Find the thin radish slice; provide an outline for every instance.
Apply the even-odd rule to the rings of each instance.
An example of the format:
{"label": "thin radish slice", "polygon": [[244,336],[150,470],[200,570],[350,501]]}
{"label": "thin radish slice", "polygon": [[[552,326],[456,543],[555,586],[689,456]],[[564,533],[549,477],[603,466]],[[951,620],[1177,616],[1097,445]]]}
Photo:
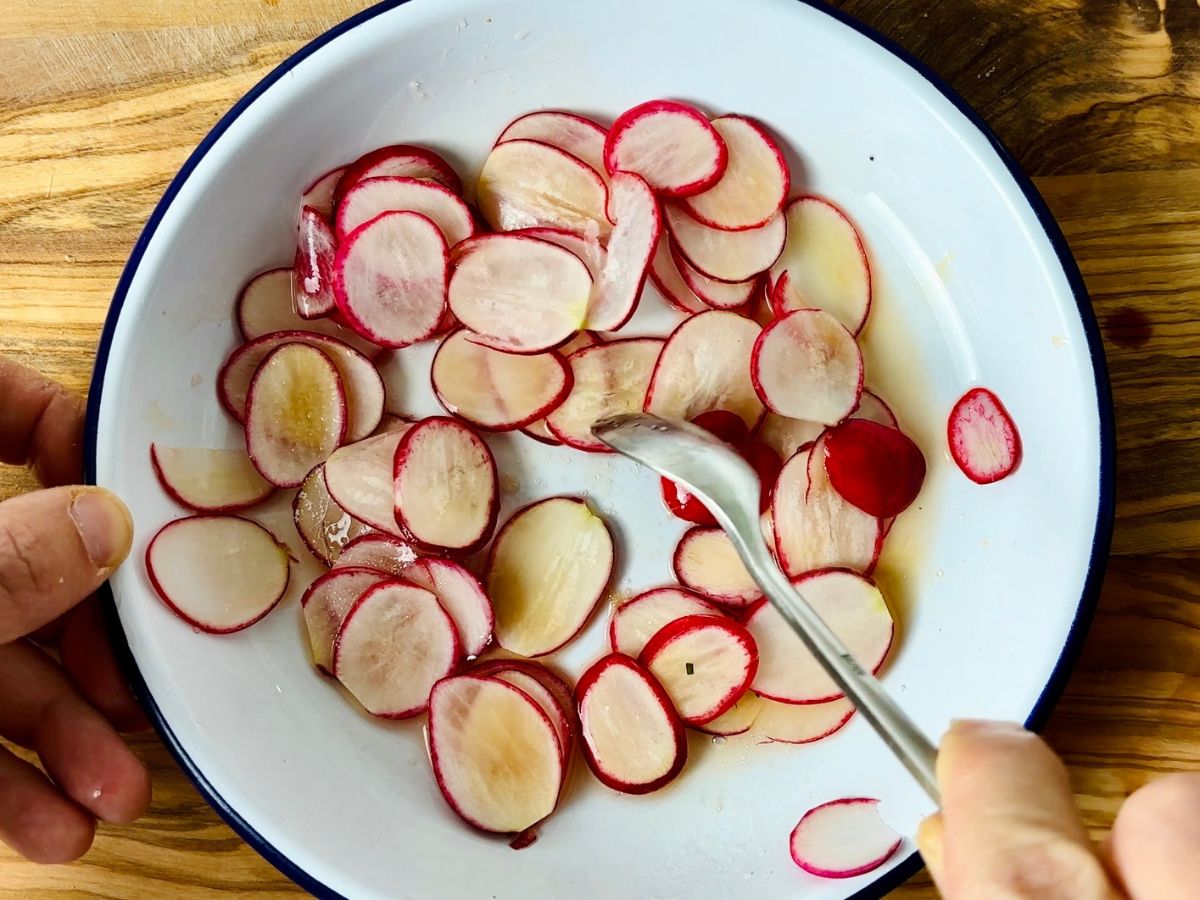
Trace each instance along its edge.
{"label": "thin radish slice", "polygon": [[164,603],[181,618],[203,632],[226,635],[247,628],[266,616],[284,596],[289,582],[291,558],[285,546],[269,531],[255,522],[229,515],[204,515],[175,520],[164,526],[151,540],[146,551],[146,567],[151,582]]}
{"label": "thin radish slice", "polygon": [[339,569],[349,567],[373,569],[394,577],[406,576],[410,566],[418,560],[418,555],[413,547],[401,538],[386,534],[370,532],[361,535],[347,543],[338,556],[332,568]]}
{"label": "thin radish slice", "polygon": [[760,709],[752,727],[753,734],[763,741],[792,744],[803,744],[812,743],[830,736],[838,731],[848,723],[855,711],[853,704],[845,698],[825,702],[799,705],[760,698]]}
{"label": "thin radish slice", "polygon": [[505,431],[518,429],[542,418],[560,404],[570,391],[573,380],[570,368],[559,353],[513,354],[483,346],[472,340],[470,331],[458,330],[444,339],[434,357],[431,370],[431,381],[438,400],[447,411],[486,431]]}
{"label": "thin radish slice", "polygon": [[596,171],[603,177],[606,173],[604,162],[604,147],[607,129],[590,119],[570,112],[553,110],[542,110],[529,113],[514,120],[506,127],[497,140],[497,144],[515,140],[532,140],[551,145],[575,157]]}
{"label": "thin radish slice", "polygon": [[637,308],[649,264],[661,233],[661,218],[657,202],[648,184],[638,176],[627,172],[613,174],[608,196],[607,215],[615,224],[608,241],[604,263],[588,308],[587,325],[593,330],[605,332],[616,331],[626,324]]}
{"label": "thin radish slice", "polygon": [[612,227],[606,215],[607,190],[604,181],[596,171],[573,155],[546,143],[522,139],[495,145],[485,162],[478,178],[477,201],[481,215],[495,231],[509,231],[544,226],[568,229],[590,238],[606,239]]}
{"label": "thin radish slice", "polygon": [[682,723],[663,687],[637,662],[618,653],[597,660],[580,678],[576,691],[582,751],[589,766],[600,781],[612,789],[629,794],[646,794],[659,789],[674,779],[682,769],[687,759],[687,744]]}
{"label": "thin radish slice", "polygon": [[921,449],[906,435],[897,429],[863,419],[851,419],[829,430],[823,441],[826,473],[833,488],[848,502],[871,515],[886,519],[898,515],[916,499],[924,482],[926,465]]}
{"label": "thin radish slice", "polygon": [[243,338],[249,342],[275,332],[305,331],[332,337],[367,355],[378,354],[381,348],[327,318],[306,320],[297,315],[293,303],[293,269],[279,268],[266,271],[255,276],[247,283],[238,297],[235,314],[239,330]]}
{"label": "thin radish slice", "polygon": [[865,373],[862,353],[853,335],[830,314],[816,309],[802,309],[787,313],[762,330],[755,344],[751,361],[751,376],[759,396],[768,409],[786,417],[833,425],[850,416],[859,403]]}
{"label": "thin radish slice", "polygon": [[[885,660],[893,639],[894,623],[883,595],[871,581],[852,572],[837,569],[812,572],[793,580],[797,589],[818,615],[843,643],[855,660],[867,670],[877,672]],[[755,692],[767,698],[794,704],[826,703],[844,695],[820,664],[771,603],[764,599],[749,612],[744,624],[756,642],[759,653],[759,667],[752,686]]]}
{"label": "thin radish slice", "polygon": [[693,266],[678,252],[674,250],[674,264],[680,276],[689,289],[704,305],[715,309],[742,310],[749,304],[760,284],[761,276],[756,276],[746,281],[730,283],[710,279]]}
{"label": "thin radish slice", "polygon": [[481,654],[491,642],[494,628],[494,615],[491,602],[477,579],[459,563],[443,559],[421,559],[406,568],[403,574],[406,580],[433,592],[456,625],[464,652],[469,659]]}
{"label": "thin radish slice", "polygon": [[782,459],[776,451],[761,441],[751,437],[741,448],[741,454],[756,472],[760,483],[760,513],[769,509],[773,489],[782,468]]}
{"label": "thin radish slice", "polygon": [[384,434],[347,445],[334,452],[325,462],[325,482],[331,498],[351,516],[373,528],[396,537],[404,536],[395,518],[393,473],[395,454],[407,431]]}
{"label": "thin radish slice", "polygon": [[659,682],[670,697],[681,719],[687,724],[702,725],[719,717],[729,710],[746,691],[753,680],[758,666],[757,651],[753,637],[741,625],[722,616],[687,616],[671,622],[652,637],[639,656],[639,661]]}
{"label": "thin radish slice", "polygon": [[342,166],[331,170],[320,176],[309,185],[302,193],[300,201],[300,208],[311,207],[328,219],[331,215],[334,208],[334,194],[347,167]]}
{"label": "thin radish slice", "polygon": [[345,194],[338,209],[336,224],[338,238],[343,238],[358,227],[385,212],[402,211],[419,213],[432,221],[440,230],[447,246],[451,247],[475,233],[475,223],[470,210],[459,196],[437,182],[398,176],[364,178]]}
{"label": "thin radish slice", "polygon": [[679,270],[672,251],[668,233],[664,230],[660,236],[648,273],[651,280],[670,306],[686,314],[696,314],[711,308],[699,298],[695,294],[684,280]]}
{"label": "thin radish slice", "polygon": [[450,418],[432,417],[420,422],[405,434],[395,453],[393,475],[395,519],[420,546],[453,554],[469,555],[482,547],[490,537],[495,525],[498,507],[498,479],[495,461],[487,444],[469,428]]}
{"label": "thin radish slice", "polygon": [[872,391],[864,389],[858,406],[851,418],[863,419],[894,428],[899,428],[898,419],[885,401]]}
{"label": "thin radish slice", "polygon": [[259,475],[244,450],[168,447],[152,442],[150,449],[152,467],[162,487],[175,500],[184,506],[199,512],[232,512],[249,508],[263,502],[275,492],[274,486]]}
{"label": "thin radish slice", "polygon": [[489,675],[497,671],[520,671],[534,678],[550,691],[566,718],[572,737],[577,729],[574,694],[572,687],[557,673],[541,663],[515,658],[501,658],[479,664],[473,669],[472,674]]}
{"label": "thin radish slice", "polygon": [[293,300],[295,312],[300,319],[307,320],[324,317],[334,311],[336,305],[332,285],[332,272],[337,245],[337,240],[325,216],[315,208],[305,206],[302,210],[298,224],[297,243],[294,266]]}
{"label": "thin radish slice", "polygon": [[585,263],[594,282],[598,281],[604,265],[605,249],[595,237],[586,237],[576,232],[561,228],[547,227],[536,227],[519,230],[511,233],[541,239],[570,251]]}
{"label": "thin radish slice", "polygon": [[744,734],[752,728],[765,701],[751,691],[745,691],[733,706],[720,716],[695,728],[705,733],[725,737]]}
{"label": "thin radish slice", "polygon": [[751,351],[761,330],[757,324],[730,311],[710,310],[686,320],[672,332],[661,352],[646,396],[645,411],[665,418],[685,421],[710,410],[721,409],[738,414],[753,429],[765,411],[750,379]]}
{"label": "thin radish slice", "polygon": [[614,563],[613,541],[607,525],[583,500],[566,497],[553,497],[532,504],[515,513],[499,532],[488,559],[485,582],[496,612],[496,642],[507,651],[528,657],[544,656],[564,646],[582,629],[609,583]]}
{"label": "thin radish slice", "polygon": [[397,348],[408,346],[432,336],[440,325],[446,306],[448,267],[448,248],[441,231],[430,218],[415,212],[385,212],[363,224],[345,236],[338,249],[333,272],[333,286],[339,311],[355,331],[381,346]]}
{"label": "thin radish slice", "polygon": [[948,441],[951,455],[964,474],[977,484],[993,483],[1010,475],[1020,464],[1022,453],[1022,443],[1014,421],[998,397],[987,388],[974,388],[963,395],[951,411],[948,422]]}
{"label": "thin radish slice", "polygon": [[299,487],[309,472],[328,457],[344,440],[347,427],[347,414],[345,394],[338,370],[323,352],[305,344],[283,344],[270,353],[259,367],[251,383],[246,408],[246,447],[253,465],[265,479],[278,487]]}
{"label": "thin radish slice", "polygon": [[429,748],[436,781],[447,803],[462,819],[480,830],[501,833],[521,832],[550,815],[555,808],[565,775],[565,765],[552,721],[532,698],[517,688],[501,680],[472,674],[445,679],[434,686],[429,705]]}
{"label": "thin radish slice", "polygon": [[325,573],[312,582],[301,598],[301,607],[314,664],[322,672],[331,673],[334,642],[349,611],[368,589],[391,579],[390,575],[377,569],[357,567],[339,567]]}
{"label": "thin radish slice", "polygon": [[649,640],[666,625],[685,616],[698,615],[721,615],[717,608],[694,592],[681,588],[665,587],[645,592],[633,598],[618,608],[611,618],[609,628],[609,640],[612,651],[635,658],[639,656]]}
{"label": "thin radish slice", "polygon": [[762,226],[782,209],[791,187],[790,169],[777,143],[757,122],[743,116],[727,115],[712,119],[711,124],[728,148],[728,163],[722,177],[708,190],[685,199],[683,203],[688,212],[699,221],[713,228],[736,231]]}
{"label": "thin radish slice", "polygon": [[565,765],[572,746],[572,733],[569,719],[552,692],[535,677],[517,668],[499,667],[489,672],[489,677],[508,683],[524,693],[540,707],[554,727],[559,743],[563,760]]}
{"label": "thin radish slice", "polygon": [[324,464],[314,468],[306,477],[293,501],[293,518],[298,533],[310,552],[325,566],[333,565],[347,545],[358,537],[370,531],[370,527],[352,517],[330,497],[325,481]]}
{"label": "thin radish slice", "polygon": [[569,339],[583,327],[593,280],[584,262],[567,249],[527,235],[482,235],[467,241],[456,249],[456,264],[449,286],[449,307],[461,323],[476,334],[476,341],[497,349],[530,354],[553,348]]}
{"label": "thin radish slice", "polygon": [[679,206],[667,203],[664,207],[665,222],[675,249],[702,274],[716,280],[730,282],[744,282],[769,269],[779,256],[785,242],[786,228],[783,214],[777,214],[763,226],[742,231],[723,231],[711,228],[693,219]]}
{"label": "thin radish slice", "polygon": [[573,378],[573,387],[567,397],[546,419],[547,427],[557,439],[574,448],[599,453],[613,451],[593,436],[590,429],[593,423],[609,416],[640,411],[645,401],[647,390],[663,344],[660,338],[636,338],[603,343],[574,352],[567,359]]}
{"label": "thin radish slice", "polygon": [[872,279],[866,251],[860,235],[843,211],[828,201],[818,197],[804,196],[793,199],[785,209],[787,239],[782,251],[771,267],[772,301],[777,316],[794,309],[818,308],[830,313],[855,335],[861,330],[869,314],[872,296]]}
{"label": "thin radish slice", "polygon": [[791,833],[789,845],[792,858],[798,866],[811,874],[826,878],[850,878],[873,871],[887,861],[900,846],[902,838],[884,822],[878,811],[878,800],[869,798],[847,798],[828,802],[806,812]]}
{"label": "thin radish slice", "polygon": [[697,527],[686,532],[677,546],[672,561],[674,571],[680,582],[689,588],[723,605],[734,608],[747,607],[762,597],[762,592],[745,567],[727,534],[721,528]]}
{"label": "thin radish slice", "polygon": [[379,424],[371,436],[377,436],[388,433],[404,433],[415,424],[415,420],[406,417],[388,413],[383,416]]}
{"label": "thin radish slice", "polygon": [[333,674],[370,714],[384,718],[395,719],[411,718],[427,709],[431,690],[437,682],[453,673],[461,661],[462,651],[454,623],[431,591],[399,581],[385,581],[366,590],[348,611],[334,642],[332,662]]}
{"label": "thin radish slice", "polygon": [[[565,360],[576,351],[602,343],[602,339],[594,333],[585,331],[578,334],[564,345],[557,351]],[[543,443],[551,445],[558,445],[562,442],[553,435],[544,419],[539,419],[522,428],[522,431],[530,437]],[[571,375],[572,389],[574,385],[574,374]]]}
{"label": "thin radish slice", "polygon": [[334,207],[340,205],[341,199],[359,182],[368,178],[397,176],[435,181],[457,194],[462,195],[462,184],[456,172],[442,157],[428,148],[412,145],[392,145],[370,151],[346,167],[334,195]]}
{"label": "thin radish slice", "polygon": [[[750,433],[742,419],[735,414],[722,410],[714,410],[703,413],[691,420],[691,424],[703,428],[732,447],[745,458],[744,451],[750,447]],[[660,480],[660,488],[665,506],[678,518],[695,524],[713,526],[717,524],[715,519],[705,505],[683,487],[663,476]]]}
{"label": "thin radish slice", "polygon": [[790,418],[768,411],[755,433],[758,439],[777,452],[783,460],[787,460],[799,450],[811,444],[821,436],[825,428],[819,423]]}
{"label": "thin radish slice", "polygon": [[653,100],[635,106],[618,117],[608,133],[604,149],[605,166],[610,175],[622,170],[640,175],[657,192],[670,196],[684,196],[705,191],[721,178],[727,166],[727,147],[703,113],[691,106],[668,100]]}

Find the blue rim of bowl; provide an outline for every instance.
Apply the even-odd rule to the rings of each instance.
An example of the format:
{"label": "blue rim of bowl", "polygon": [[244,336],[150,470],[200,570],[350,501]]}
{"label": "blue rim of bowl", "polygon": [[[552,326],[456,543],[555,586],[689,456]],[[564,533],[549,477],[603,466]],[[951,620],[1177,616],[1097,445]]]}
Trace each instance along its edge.
{"label": "blue rim of bowl", "polygon": [[[1100,332],[1083,279],[1065,238],[1033,182],[979,114],[932,69],[890,39],[822,0],[799,0],[851,28],[909,66],[933,86],[980,131],[1022,191],[1053,248],[1074,295],[1087,340],[1097,392],[1100,446],[1099,499],[1088,571],[1076,614],[1057,664],[1025,724],[1033,730],[1041,730],[1066,685],[1082,647],[1098,601],[1110,547],[1115,511],[1114,493],[1115,431],[1111,390]],[[320,35],[274,68],[224,115],[191,154],[167,188],[140,235],[122,272],[101,334],[87,405],[85,440],[85,473],[88,484],[96,481],[98,427],[103,381],[115,329],[132,280],[148,245],[179,190],[219,138],[254,101],[304,59],[343,34],[409,0],[383,0]],[[317,880],[267,841],[223,799],[172,732],[138,668],[117,615],[110,589],[105,585],[105,615],[118,657],[135,693],[159,735],[193,784],[227,824],[267,861],[301,887],[324,900],[344,900],[343,896]],[[846,900],[878,900],[914,875],[923,866],[919,853],[915,853]]]}

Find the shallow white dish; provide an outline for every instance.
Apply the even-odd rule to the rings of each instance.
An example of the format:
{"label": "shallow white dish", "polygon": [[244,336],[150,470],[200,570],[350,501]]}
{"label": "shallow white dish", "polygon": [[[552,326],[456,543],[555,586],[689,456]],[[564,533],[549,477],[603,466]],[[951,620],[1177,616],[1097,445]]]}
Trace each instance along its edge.
{"label": "shallow white dish", "polygon": [[[891,537],[879,574],[899,619],[901,639],[884,674],[887,686],[932,737],[955,716],[991,716],[1040,723],[1063,684],[1093,608],[1111,526],[1111,406],[1094,320],[1076,268],[1036,192],[961,101],[881,41],[836,14],[798,0],[595,0],[587,4],[526,0],[393,0],[350,19],[290,58],[234,107],[189,159],[151,218],[121,279],[101,342],[89,410],[89,476],[125,496],[139,525],[135,559],[111,583],[133,678],[166,743],[217,810],[273,864],[320,896],[558,898],[878,897],[917,868],[910,840],[882,870],[847,881],[823,881],[799,871],[788,858],[787,834],[806,808],[841,795],[877,795],[896,824],[911,829],[925,807],[917,789],[861,719],[827,742],[795,748],[692,739],[692,762],[675,786],[648,798],[621,797],[583,776],[534,846],[520,853],[463,827],[443,805],[425,766],[420,726],[367,721],[310,668],[303,647],[295,595],[249,632],[220,638],[195,633],[155,598],[139,558],[158,525],[181,513],[156,485],[146,458],[150,441],[233,447],[241,437],[214,400],[214,370],[236,342],[231,303],[246,275],[290,260],[295,196],[311,177],[376,145],[404,141],[443,149],[468,181],[506,121],[536,107],[568,107],[606,120],[644,98],[672,96],[761,118],[790,145],[798,184],[839,200],[857,220],[872,254],[877,299],[868,333],[869,374],[927,453],[931,477],[920,502]],[[501,515],[530,499],[565,492],[588,494],[614,522],[624,558],[614,589],[624,594],[670,580],[669,551],[684,528],[662,510],[651,475],[610,457],[592,458],[513,435],[493,440],[503,469],[514,476]],[[945,453],[945,416],[956,398],[976,382],[997,390],[1023,432],[1025,460],[1015,477],[985,489],[969,483]],[[601,651],[604,614],[559,661],[574,673]],[[418,361],[399,396],[410,413],[438,412]],[[302,587],[314,569],[310,563],[293,576]]]}

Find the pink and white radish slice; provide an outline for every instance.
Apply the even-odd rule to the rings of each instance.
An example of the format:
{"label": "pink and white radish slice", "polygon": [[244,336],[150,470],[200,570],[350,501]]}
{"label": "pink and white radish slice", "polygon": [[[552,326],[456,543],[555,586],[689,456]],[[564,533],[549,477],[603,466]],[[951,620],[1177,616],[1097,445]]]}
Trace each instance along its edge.
{"label": "pink and white radish slice", "polygon": [[964,474],[977,484],[993,483],[1010,475],[1020,464],[1022,449],[1019,433],[1010,415],[998,397],[988,389],[979,387],[968,391],[954,406],[949,417],[947,431],[951,455]]}
{"label": "pink and white radish slice", "polygon": [[773,412],[791,418],[833,425],[850,416],[859,403],[864,377],[863,356],[853,335],[830,314],[816,309],[802,309],[786,313],[762,330],[754,346],[751,361],[751,378],[764,405]]}
{"label": "pink and white radish slice", "polygon": [[846,725],[855,712],[854,706],[845,698],[820,703],[794,704],[760,698],[760,707],[752,728],[753,734],[763,740],[780,743],[795,744],[812,743],[830,736]]}
{"label": "pink and white radish slice", "polygon": [[284,596],[289,582],[291,558],[285,546],[264,527],[246,519],[225,515],[203,515],[174,520],[163,527],[151,540],[146,551],[147,573],[156,591],[167,606],[182,619],[200,630],[215,634],[227,634],[245,629],[265,617]]}
{"label": "pink and white radish slice", "polygon": [[603,266],[593,292],[587,315],[587,327],[596,331],[607,332],[616,331],[626,324],[637,308],[648,268],[661,232],[661,220],[657,202],[648,184],[639,176],[626,172],[618,172],[612,176],[606,213],[615,225],[608,241]]}
{"label": "pink and white radish slice", "polygon": [[[557,351],[565,361],[576,351],[602,343],[602,339],[594,333],[585,331],[578,334]],[[549,445],[558,445],[562,442],[549,430],[545,419],[539,419],[522,428],[523,432],[536,440]],[[574,384],[574,376],[572,372],[571,378],[573,390]]]}
{"label": "pink and white radish slice", "polygon": [[175,500],[184,506],[199,512],[234,512],[252,507],[268,499],[276,489],[258,473],[244,449],[212,449],[173,447],[152,443],[150,449],[152,467],[162,487]]}
{"label": "pink and white radish slice", "polygon": [[672,563],[677,579],[684,585],[702,595],[725,606],[736,609],[748,606],[762,598],[762,592],[745,567],[727,534],[722,529],[713,527],[695,527],[684,534],[674,552]]}
{"label": "pink and white radish slice", "polygon": [[722,616],[687,616],[671,622],[653,636],[639,655],[639,662],[661,683],[684,723],[702,725],[726,713],[748,689],[757,671],[758,657],[754,640],[742,625]]}
{"label": "pink and white radish slice", "polygon": [[607,129],[592,120],[571,112],[552,110],[542,110],[529,113],[514,120],[506,127],[497,140],[497,144],[518,140],[534,140],[557,148],[575,157],[605,178],[604,147]]}
{"label": "pink and white radish slice", "polygon": [[440,229],[448,248],[475,234],[475,223],[470,210],[459,196],[437,182],[397,176],[362,179],[345,194],[338,209],[336,223],[338,238],[343,239],[352,231],[386,211],[404,211],[418,213],[428,218]]}
{"label": "pink and white radish slice", "polygon": [[313,181],[302,193],[300,201],[300,208],[310,207],[316,210],[328,219],[332,214],[334,207],[334,196],[346,167],[338,167],[323,174]]}
{"label": "pink and white radish slice", "polygon": [[785,461],[802,448],[811,444],[821,436],[824,426],[819,423],[790,418],[768,411],[760,424],[756,433],[757,438],[775,451]]}
{"label": "pink and white radish slice", "polygon": [[506,650],[529,658],[549,654],[565,645],[582,629],[609,583],[614,563],[613,541],[606,522],[582,500],[568,497],[552,497],[527,506],[513,515],[498,533],[487,563],[485,583],[496,613],[496,642]]}
{"label": "pink and white radish slice", "polygon": [[347,567],[366,568],[373,569],[394,577],[405,575],[410,566],[418,560],[418,555],[412,546],[407,541],[391,535],[374,532],[369,532],[356,537],[344,546],[333,565],[334,570]]}
{"label": "pink and white radish slice", "polygon": [[376,429],[371,436],[377,436],[388,433],[404,433],[415,423],[414,419],[404,416],[389,413],[385,413]]}
{"label": "pink and white radish slice", "polygon": [[686,314],[696,314],[711,308],[696,295],[683,278],[672,251],[669,234],[664,230],[656,247],[648,273],[652,281],[669,305],[677,310]]}
{"label": "pink and white radish slice", "polygon": [[791,833],[789,844],[791,855],[796,865],[813,875],[826,878],[849,878],[865,874],[878,868],[892,856],[901,844],[901,837],[884,822],[878,811],[878,800],[869,798],[845,798],[824,803],[805,813]]}
{"label": "pink and white radish slice", "polygon": [[351,516],[373,528],[399,538],[405,537],[395,518],[394,505],[394,462],[397,449],[407,431],[389,433],[369,438],[344,446],[331,455],[325,464],[325,484],[332,499]]}
{"label": "pink and white radish slice", "polygon": [[704,305],[715,309],[742,310],[749,304],[760,285],[761,276],[756,276],[746,281],[733,283],[718,281],[709,278],[695,268],[679,252],[674,252],[674,264],[682,280],[688,288]]}
{"label": "pink and white radish slice", "polygon": [[605,249],[596,238],[583,236],[579,233],[560,228],[548,227],[535,227],[512,232],[514,234],[540,239],[556,245],[568,250],[585,263],[594,283],[598,281],[604,265]]}
{"label": "pink and white radish slice", "polygon": [[332,271],[337,244],[337,240],[324,214],[315,208],[304,206],[301,211],[297,232],[297,246],[294,265],[293,303],[297,316],[303,320],[316,319],[330,314],[336,307],[332,286]]}
{"label": "pink and white radish slice", "polygon": [[375,569],[359,567],[337,567],[325,573],[312,582],[301,598],[301,608],[307,632],[314,665],[322,672],[331,673],[334,643],[348,612],[368,589],[392,578],[386,573]]}
{"label": "pink and white radish slice", "polygon": [[621,114],[609,130],[604,148],[605,166],[610,175],[622,170],[640,175],[657,192],[669,196],[685,196],[702,192],[716,184],[726,170],[728,152],[725,143],[703,113],[691,106],[668,100],[653,100],[638,105]]}
{"label": "pink and white radish slice", "polygon": [[850,418],[863,419],[894,428],[899,428],[898,419],[885,401],[872,391],[864,389],[858,407]]}
{"label": "pink and white radish slice", "polygon": [[609,640],[612,651],[636,658],[640,654],[650,638],[672,621],[691,615],[720,615],[720,610],[694,592],[681,588],[665,587],[645,592],[633,598],[615,610],[609,625]]}
{"label": "pink and white radish slice", "polygon": [[752,728],[765,701],[752,691],[745,691],[735,704],[719,717],[701,725],[692,726],[703,733],[726,737],[744,734]]}
{"label": "pink and white radish slice", "polygon": [[557,673],[541,663],[515,658],[499,658],[477,665],[471,674],[490,675],[497,671],[515,670],[531,676],[548,689],[565,715],[573,735],[577,726],[573,688]]}
{"label": "pink and white radish slice", "polygon": [[324,565],[331,566],[338,559],[344,547],[365,532],[371,532],[369,527],[351,516],[330,497],[326,484],[323,464],[314,468],[306,477],[293,501],[293,518],[298,534],[311,553]]}
{"label": "pink and white radish slice", "polygon": [[481,654],[491,642],[494,628],[494,614],[491,602],[478,580],[460,564],[446,559],[427,558],[418,560],[406,568],[403,573],[404,579],[434,593],[457,627],[462,648],[467,658],[474,658]]}
{"label": "pink and white radish slice", "polygon": [[769,269],[777,259],[784,246],[786,230],[783,214],[777,214],[761,227],[739,231],[724,231],[712,228],[695,220],[678,205],[669,203],[664,206],[665,221],[674,248],[702,274],[719,281],[744,282]]}
{"label": "pink and white radish slice", "polygon": [[435,181],[456,194],[462,195],[462,184],[456,172],[441,156],[429,149],[414,145],[395,145],[378,148],[367,153],[346,167],[334,195],[334,207],[340,205],[341,199],[362,180],[378,177],[403,177]]}
{"label": "pink and white radish slice", "polygon": [[[573,734],[571,722],[566,711],[562,709],[554,694],[540,681],[532,675],[518,668],[501,665],[488,670],[488,676],[512,685],[525,694],[539,706],[553,725],[558,739],[564,764],[568,763],[568,755],[572,748]],[[478,669],[475,674],[482,674]]]}
{"label": "pink and white radish slice", "polygon": [[759,124],[748,118],[736,115],[727,115],[712,119],[711,125],[724,141],[728,151],[728,162],[722,177],[708,190],[685,199],[681,202],[693,217],[709,227],[734,231],[761,227],[782,209],[791,187],[790,169],[777,143]]}
{"label": "pink and white radish slice", "polygon": [[306,320],[297,315],[293,303],[293,280],[296,276],[291,268],[279,268],[263,272],[250,279],[240,293],[236,305],[235,315],[240,333],[247,343],[275,332],[290,332],[303,331],[333,337],[366,355],[378,354],[381,348],[327,318]]}

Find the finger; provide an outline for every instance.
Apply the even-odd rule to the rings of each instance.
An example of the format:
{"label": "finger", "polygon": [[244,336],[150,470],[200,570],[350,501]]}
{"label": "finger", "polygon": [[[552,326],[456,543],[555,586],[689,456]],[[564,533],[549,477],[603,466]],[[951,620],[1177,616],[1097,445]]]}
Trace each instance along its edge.
{"label": "finger", "polygon": [[42,483],[51,486],[69,484],[81,479],[84,411],[83,402],[55,382],[5,357],[0,356],[0,441],[0,461],[12,464],[31,464]]}
{"label": "finger", "polygon": [[98,599],[91,596],[69,614],[59,640],[59,655],[63,667],[83,696],[121,731],[130,732],[145,730],[150,727],[142,709],[133,696],[116,660]]}
{"label": "finger", "polygon": [[936,813],[921,821],[916,837],[917,845],[926,866],[935,883],[939,884],[943,883],[944,859],[944,821],[940,813]]}
{"label": "finger", "polygon": [[103,488],[59,487],[22,495],[0,503],[0,645],[36,630],[95,591],[129,552],[132,539],[132,522],[124,503]]}
{"label": "finger", "polygon": [[35,767],[19,759],[0,746],[0,840],[30,860],[41,863],[62,863],[78,859],[90,848],[94,836],[95,822],[83,809],[63,797]]}
{"label": "finger", "polygon": [[1110,837],[1109,848],[1113,865],[1130,896],[1142,900],[1172,900],[1189,895],[1196,885],[1195,863],[1200,857],[1200,773],[1167,775],[1141,788],[1128,798],[1118,814]]}

